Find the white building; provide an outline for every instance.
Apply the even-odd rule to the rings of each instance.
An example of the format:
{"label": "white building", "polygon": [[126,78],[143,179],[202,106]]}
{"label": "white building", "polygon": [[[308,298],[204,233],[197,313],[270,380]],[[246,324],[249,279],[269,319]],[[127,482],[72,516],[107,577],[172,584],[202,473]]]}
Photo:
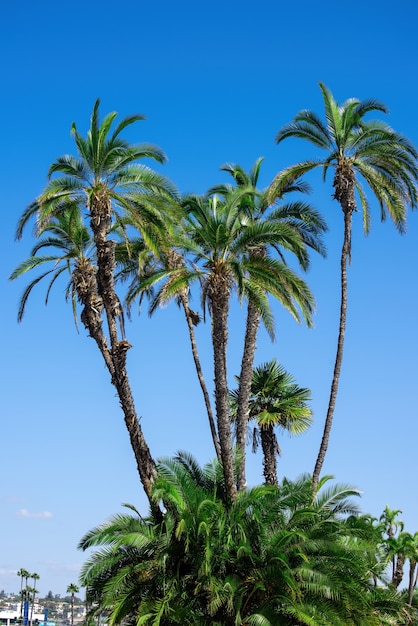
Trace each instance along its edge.
{"label": "white building", "polygon": [[[20,607],[19,611],[5,610],[0,610],[0,626],[14,626],[14,625],[20,617]],[[41,626],[50,626],[56,622],[44,622],[44,613],[36,612],[34,611],[32,618],[32,626],[38,624]]]}

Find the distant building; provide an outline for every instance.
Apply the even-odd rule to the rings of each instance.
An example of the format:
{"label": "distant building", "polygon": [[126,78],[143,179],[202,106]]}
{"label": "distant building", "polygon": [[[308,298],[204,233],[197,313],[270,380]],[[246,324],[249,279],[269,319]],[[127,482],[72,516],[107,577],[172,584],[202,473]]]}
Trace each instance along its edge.
{"label": "distant building", "polygon": [[[13,610],[9,609],[0,611],[0,626],[14,626],[14,624],[17,624],[20,617],[20,606],[18,610]],[[56,626],[56,622],[49,621],[45,622],[44,617],[44,613],[34,611],[32,618],[32,626]]]}

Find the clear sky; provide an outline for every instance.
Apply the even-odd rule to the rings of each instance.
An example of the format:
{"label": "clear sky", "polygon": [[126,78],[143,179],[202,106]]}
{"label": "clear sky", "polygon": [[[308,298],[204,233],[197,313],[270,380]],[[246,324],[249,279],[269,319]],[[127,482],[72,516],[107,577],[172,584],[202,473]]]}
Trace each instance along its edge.
{"label": "clear sky", "polygon": [[[38,573],[40,593],[63,593],[76,578],[86,556],[75,548],[82,535],[130,502],[147,511],[119,405],[96,347],[82,327],[77,335],[64,295],[65,281],[57,285],[46,308],[42,286],[33,293],[22,325],[16,322],[18,299],[27,281],[8,282],[11,270],[29,254],[33,241],[29,228],[22,242],[13,242],[17,218],[45,186],[48,167],[57,156],[74,151],[70,130],[72,120],[85,133],[95,98],[100,97],[102,115],[114,109],[122,116],[140,111],[148,120],[132,126],[125,135],[133,142],[154,142],[167,152],[169,163],[160,169],[184,191],[202,192],[227,178],[218,169],[224,162],[236,162],[248,169],[259,156],[265,156],[260,183],[266,186],[277,171],[299,160],[315,156],[314,149],[296,140],[275,146],[275,133],[303,107],[323,113],[318,81],[324,81],[340,102],[350,97],[379,99],[389,106],[388,123],[418,144],[416,102],[418,97],[416,35],[418,7],[410,0],[337,3],[333,1],[286,3],[271,0],[219,2],[100,0],[64,2],[24,1],[4,4],[0,24],[2,149],[0,153],[3,224],[1,230],[1,296],[2,360],[1,393],[0,590],[19,590],[18,568]],[[373,223],[370,237],[363,237],[360,213],[354,216],[352,266],[349,271],[349,310],[345,357],[331,440],[323,472],[362,489],[361,509],[379,517],[386,504],[402,511],[407,531],[418,531],[418,506],[415,473],[418,428],[417,389],[418,357],[417,304],[418,214],[410,214],[408,234],[400,237],[389,221],[381,225],[376,205],[372,202]],[[127,336],[134,347],[127,357],[131,380],[144,432],[154,457],[169,456],[182,449],[192,452],[203,464],[214,456],[200,392],[195,378],[185,323],[174,304],[149,319],[145,312],[128,325]],[[322,432],[336,345],[339,298],[339,258],[342,234],[340,208],[332,198],[331,180],[323,185],[319,171],[309,179],[314,189],[310,200],[328,219],[327,259],[313,258],[307,278],[318,302],[314,329],[301,327],[275,305],[277,340],[273,345],[263,331],[258,341],[257,364],[276,357],[313,396],[314,427],[300,438],[280,437],[283,455],[278,464],[279,475],[291,478],[312,471]],[[233,305],[228,368],[232,377],[239,372],[244,310]],[[198,327],[198,338],[207,381],[213,380],[208,327]],[[249,455],[249,482],[261,482],[261,457]]]}

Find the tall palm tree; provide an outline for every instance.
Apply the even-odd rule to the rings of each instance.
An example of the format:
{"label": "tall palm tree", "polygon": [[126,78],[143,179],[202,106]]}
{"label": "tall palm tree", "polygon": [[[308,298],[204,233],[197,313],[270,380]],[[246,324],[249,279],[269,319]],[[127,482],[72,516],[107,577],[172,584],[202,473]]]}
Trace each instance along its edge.
{"label": "tall palm tree", "polygon": [[79,588],[75,583],[71,583],[67,588],[66,592],[71,594],[71,626],[75,625],[74,624],[74,602],[75,594],[79,592]]}
{"label": "tall palm tree", "polygon": [[[166,159],[160,148],[147,144],[132,146],[120,137],[122,130],[136,122],[145,118],[141,115],[133,115],[123,119],[111,130],[117,114],[112,112],[99,122],[99,99],[93,107],[90,128],[86,137],[81,137],[74,122],[71,129],[79,156],[66,155],[58,158],[49,168],[49,183],[39,197],[26,209],[18,223],[17,238],[21,236],[24,228],[31,218],[36,217],[38,234],[42,231],[51,219],[70,207],[77,206],[82,214],[86,209],[90,219],[91,236],[95,247],[96,266],[91,267],[87,282],[83,283],[84,292],[80,298],[84,308],[81,318],[90,335],[95,339],[103,356],[113,384],[119,397],[140,477],[145,493],[149,496],[154,475],[154,462],[142,431],[136,411],[126,367],[127,350],[131,347],[125,336],[122,307],[114,285],[115,255],[115,241],[111,235],[113,225],[120,222],[123,216],[133,211],[141,213],[143,234],[149,245],[153,245],[164,229],[164,218],[154,200],[176,193],[173,186],[162,176],[136,162],[141,159],[150,158],[161,163]],[[96,331],[105,321],[108,338],[105,345],[100,344],[105,334]],[[93,294],[96,306],[90,301]]]}
{"label": "tall palm tree", "polygon": [[36,588],[36,581],[40,579],[40,575],[35,572],[35,573],[31,574],[30,578],[31,577],[33,581],[33,586],[31,589],[31,608],[30,621],[30,625],[32,625],[35,600],[35,596],[38,591]]}
{"label": "tall palm tree", "polygon": [[[253,435],[253,452],[258,447],[258,438],[260,438],[263,452],[263,464],[265,484],[278,485],[276,457],[281,452],[274,429],[278,427],[291,434],[302,434],[312,423],[312,411],[308,405],[311,398],[311,393],[309,389],[300,387],[295,383],[293,377],[274,359],[254,369],[253,373],[249,406],[249,419],[255,420],[257,425]],[[239,387],[230,393],[233,414],[236,413],[239,399]]]}
{"label": "tall palm tree", "polygon": [[263,321],[268,329],[273,332],[272,318],[268,294],[278,299],[295,317],[299,318],[299,306],[304,315],[309,315],[313,308],[313,299],[308,287],[294,272],[281,261],[267,257],[259,257],[249,254],[250,250],[276,242],[281,228],[274,223],[246,221],[240,202],[250,192],[245,188],[237,188],[220,200],[217,196],[209,197],[190,196],[185,202],[188,212],[188,232],[182,243],[185,251],[192,259],[191,268],[180,268],[170,286],[171,293],[175,294],[184,286],[198,280],[202,288],[202,304],[204,309],[208,308],[212,321],[212,341],[214,362],[215,399],[217,427],[226,484],[231,500],[235,497],[236,487],[234,480],[230,417],[229,412],[227,365],[228,317],[231,293],[235,289],[240,300],[244,298],[254,303],[260,312]]}
{"label": "tall palm tree", "polygon": [[[263,246],[250,250],[250,254],[255,258],[274,253],[284,262],[285,253],[294,254],[302,269],[307,271],[309,264],[308,248],[312,249],[325,256],[325,250],[321,237],[327,228],[324,220],[318,212],[308,203],[300,201],[285,202],[286,197],[295,192],[306,193],[310,188],[301,180],[284,181],[282,185],[275,184],[273,194],[269,185],[266,189],[258,189],[259,174],[263,158],[258,158],[248,173],[238,164],[226,164],[220,168],[231,175],[239,188],[248,188],[248,193],[242,200],[242,209],[247,219],[256,222],[267,220],[278,225],[278,237],[269,247]],[[260,311],[250,299],[247,306],[247,318],[241,367],[236,420],[236,441],[241,457],[237,488],[242,489],[246,485],[245,466],[245,450],[246,434],[249,415],[249,403],[258,330],[261,319]],[[224,197],[234,189],[231,185],[225,184],[211,188],[210,192],[220,194]],[[283,284],[283,295],[289,300],[292,296],[292,284]],[[305,310],[302,303],[301,309],[307,324],[311,325],[310,310]]]}
{"label": "tall palm tree", "polygon": [[305,161],[289,168],[277,176],[276,182],[280,185],[318,167],[322,168],[324,179],[330,167],[334,169],[333,187],[334,195],[342,210],[344,222],[344,231],[340,262],[341,290],[339,329],[336,355],[328,407],[322,439],[313,473],[313,486],[317,485],[327,450],[335,407],[342,363],[347,313],[347,265],[351,260],[352,215],[358,208],[358,200],[362,209],[364,230],[368,234],[370,224],[369,207],[363,182],[368,186],[378,203],[382,221],[389,215],[400,234],[405,231],[407,207],[416,207],[418,197],[416,184],[418,179],[417,151],[410,141],[380,120],[366,120],[364,116],[373,111],[388,113],[385,105],[374,99],[361,101],[352,97],[339,106],[328,88],[323,83],[319,83],[324,103],[325,122],[315,113],[309,110],[300,111],[289,124],[285,125],[276,135],[277,144],[290,137],[301,138],[326,151],[328,155],[323,159]]}

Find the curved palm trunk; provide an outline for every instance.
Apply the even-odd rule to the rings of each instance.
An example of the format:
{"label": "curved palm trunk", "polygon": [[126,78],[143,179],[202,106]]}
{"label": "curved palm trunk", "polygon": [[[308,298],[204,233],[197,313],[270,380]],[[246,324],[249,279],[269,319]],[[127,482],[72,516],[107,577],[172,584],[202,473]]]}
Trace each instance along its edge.
{"label": "curved palm trunk", "polygon": [[[136,461],[141,481],[152,507],[151,494],[152,485],[155,475],[155,465],[141,428],[136,411],[126,368],[126,357],[130,344],[124,337],[122,310],[114,286],[115,252],[115,243],[107,239],[111,221],[111,211],[110,202],[105,191],[95,193],[92,199],[90,209],[92,230],[97,252],[97,272],[95,278],[96,285],[91,287],[83,295],[81,299],[84,305],[82,320],[99,347],[111,377],[111,382],[115,386],[124,415],[125,422]],[[110,343],[110,349],[102,327],[101,312],[104,308],[106,316]],[[119,319],[122,339],[118,338],[117,318]]]}
{"label": "curved palm trunk", "polygon": [[247,316],[243,355],[241,367],[239,387],[236,426],[236,440],[237,448],[240,452],[240,456],[238,470],[237,489],[240,490],[244,489],[246,485],[246,442],[247,428],[249,416],[249,401],[250,397],[254,362],[256,347],[256,340],[261,317],[259,311],[252,302],[248,302]]}
{"label": "curved palm trunk", "polygon": [[[206,409],[210,428],[215,450],[218,460],[221,460],[221,451],[211,404],[204,377],[198,353],[196,338],[194,328],[199,322],[199,316],[190,309],[187,288],[183,288],[179,293],[179,297],[182,304],[189,332],[190,343],[196,371],[197,375],[204,399]],[[173,248],[167,252],[167,262],[170,269],[179,269],[184,267],[184,262],[182,257]]]}
{"label": "curved palm trunk", "polygon": [[276,458],[277,444],[275,435],[273,425],[267,425],[260,428],[260,435],[263,454],[263,471],[265,479],[265,483],[269,485],[278,485],[277,472],[277,463]]}
{"label": "curved palm trunk", "polygon": [[221,460],[221,450],[216,428],[209,395],[206,385],[199,357],[194,329],[194,324],[187,296],[181,292],[180,297],[185,314],[188,327],[192,353],[198,378],[203,395],[213,442],[218,460]]}
{"label": "curved palm trunk", "polygon": [[221,275],[212,286],[210,297],[212,317],[212,339],[214,358],[214,370],[215,390],[217,423],[226,493],[231,500],[235,499],[236,491],[234,475],[229,406],[229,393],[227,379],[226,350],[228,338],[228,328],[227,324],[229,307],[229,291],[228,281]]}
{"label": "curved palm trunk", "polygon": [[344,341],[346,328],[347,308],[347,295],[348,291],[347,276],[347,264],[350,260],[351,236],[352,213],[353,209],[351,207],[344,212],[344,238],[341,255],[341,292],[340,315],[337,349],[328,407],[322,439],[313,473],[313,477],[312,482],[314,491],[316,490],[327,450],[336,402],[343,357]]}

